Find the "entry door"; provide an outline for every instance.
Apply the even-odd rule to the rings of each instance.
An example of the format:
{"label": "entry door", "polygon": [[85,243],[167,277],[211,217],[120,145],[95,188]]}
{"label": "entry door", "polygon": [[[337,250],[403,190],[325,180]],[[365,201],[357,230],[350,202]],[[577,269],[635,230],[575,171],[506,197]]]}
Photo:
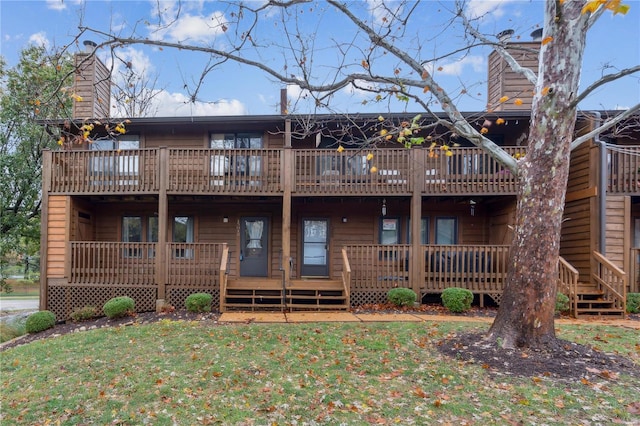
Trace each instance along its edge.
{"label": "entry door", "polygon": [[266,277],[268,274],[268,246],[269,224],[268,218],[264,217],[241,217],[241,232],[240,271],[240,275],[247,277]]}
{"label": "entry door", "polygon": [[324,219],[303,219],[302,263],[301,270],[301,276],[308,276],[325,277],[329,276],[328,253],[328,220]]}

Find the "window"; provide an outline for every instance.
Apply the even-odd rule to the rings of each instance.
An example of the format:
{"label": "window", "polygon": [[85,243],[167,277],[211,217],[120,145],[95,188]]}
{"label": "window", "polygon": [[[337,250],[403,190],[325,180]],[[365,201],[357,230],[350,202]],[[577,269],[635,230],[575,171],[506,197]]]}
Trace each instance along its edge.
{"label": "window", "polygon": [[399,224],[400,220],[399,218],[381,218],[380,235],[380,244],[385,245],[391,245],[400,243],[400,228]]}
{"label": "window", "polygon": [[[173,222],[173,243],[194,243],[194,218],[190,216],[175,216]],[[176,258],[189,259],[193,258],[193,249],[187,248],[184,246],[176,248],[174,254]]]}
{"label": "window", "polygon": [[442,244],[446,245],[457,244],[457,218],[453,217],[437,217],[435,223],[435,244]]}
{"label": "window", "polygon": [[[122,241],[126,243],[157,242],[158,240],[158,218],[154,216],[146,217],[146,230],[144,229],[145,225],[145,218],[142,216],[123,216],[122,221]],[[128,247],[124,249],[124,257],[137,258],[143,257],[139,247]],[[151,247],[147,255],[150,259],[155,256],[155,250]]]}
{"label": "window", "polygon": [[[421,218],[420,238],[421,244],[425,245],[429,243],[429,219],[430,218],[426,217]],[[411,243],[412,239],[411,238],[411,222],[410,217],[407,221],[407,234],[408,238],[407,239],[408,243]]]}
{"label": "window", "polygon": [[[122,135],[116,140],[96,140],[90,144],[91,151],[105,151],[93,155],[91,161],[91,169],[92,175],[105,176],[138,176],[139,172],[139,155],[128,155],[122,151],[139,150],[139,135]],[[135,184],[136,180],[119,180],[117,184]]]}
{"label": "window", "polygon": [[[137,243],[142,242],[142,217],[138,216],[124,216],[122,219],[122,241],[126,243]],[[127,258],[137,258],[143,256],[138,247],[125,247],[123,250],[123,256]]]}
{"label": "window", "polygon": [[[238,175],[259,176],[261,173],[261,156],[247,155],[229,153],[225,155],[215,154],[211,156],[211,176],[222,176],[226,174]],[[262,135],[258,133],[233,133],[217,134],[213,133],[210,137],[210,148],[220,150],[243,149],[261,149],[263,146]]]}

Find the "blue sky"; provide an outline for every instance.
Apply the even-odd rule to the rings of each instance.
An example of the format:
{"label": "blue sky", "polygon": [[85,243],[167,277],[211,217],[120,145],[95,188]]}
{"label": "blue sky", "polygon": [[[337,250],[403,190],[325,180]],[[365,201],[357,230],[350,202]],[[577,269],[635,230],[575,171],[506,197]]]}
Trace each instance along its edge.
{"label": "blue sky", "polygon": [[[17,62],[20,50],[32,43],[54,48],[72,43],[81,23],[105,31],[119,31],[123,34],[130,34],[134,27],[137,35],[159,37],[165,40],[188,40],[192,43],[225,45],[225,35],[212,29],[210,22],[223,22],[230,17],[227,4],[202,0],[182,2],[179,20],[169,30],[156,27],[159,17],[155,8],[160,4],[166,17],[177,8],[177,1],[31,0],[0,0],[0,53],[11,67]],[[283,85],[262,73],[237,64],[226,64],[206,79],[195,103],[189,102],[186,86],[193,87],[208,59],[201,55],[137,45],[125,48],[123,53],[136,70],[157,78],[157,116],[269,114],[279,114],[279,93]],[[589,35],[582,80],[584,86],[604,73],[640,64],[640,0],[626,0],[632,10],[625,16],[606,13],[592,29]],[[530,41],[530,32],[542,25],[543,3],[539,0],[469,0],[467,11],[471,16],[483,16],[479,21],[481,30],[487,34],[495,34],[507,28],[513,28],[520,40]],[[486,61],[489,49],[440,60],[434,67],[440,69],[439,81],[454,94],[464,88],[468,95],[460,97],[459,109],[466,111],[482,111],[486,102]],[[416,47],[413,33],[417,33],[423,51],[434,57],[464,44],[460,31],[447,27],[451,2],[423,1],[419,6],[417,27],[408,28],[413,45],[407,45],[407,51]],[[317,70],[327,69],[324,79],[331,78],[338,57],[327,49],[335,39],[350,40],[354,32],[343,21],[322,11],[324,5],[320,3],[315,9],[306,9],[306,15],[300,14],[298,20],[302,28],[314,35],[314,63],[323,65]],[[596,91],[581,104],[581,109],[615,109],[628,107],[640,102],[640,75],[635,75]],[[341,112],[378,112],[382,109],[418,111],[417,105],[397,103],[381,105],[366,101],[371,97],[357,90],[344,90],[334,97],[335,110]],[[260,34],[282,40],[282,29],[277,24],[277,17],[266,15],[260,21]],[[353,2],[354,10],[369,13],[372,20],[379,19],[375,8],[376,0]],[[277,67],[279,52],[273,49],[260,59]],[[359,57],[353,48],[344,56],[354,64],[359,63]],[[292,102],[300,92],[291,86],[289,92]],[[301,102],[295,112],[304,112],[306,106]],[[96,35],[80,39],[90,38],[100,41]],[[72,46],[71,51],[77,51],[80,47]]]}

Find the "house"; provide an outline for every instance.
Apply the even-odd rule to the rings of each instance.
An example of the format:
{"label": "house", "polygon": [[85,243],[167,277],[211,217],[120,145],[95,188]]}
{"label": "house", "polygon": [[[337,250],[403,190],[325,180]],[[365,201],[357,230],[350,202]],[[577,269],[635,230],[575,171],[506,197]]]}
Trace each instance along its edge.
{"label": "house", "polygon": [[[375,114],[351,117],[357,127],[349,128],[341,117],[316,115],[310,132],[307,117],[290,115],[219,117],[136,118],[128,121],[124,135],[114,131],[110,120],[90,120],[92,128],[80,128],[99,111],[108,111],[108,83],[102,63],[89,53],[78,53],[77,93],[82,97],[73,109],[77,122],[55,122],[80,138],[66,150],[44,151],[41,254],[41,308],[53,311],[59,319],[66,319],[74,309],[89,305],[100,307],[112,296],[132,296],[139,311],[159,310],[166,304],[181,308],[189,293],[210,292],[220,310],[299,309],[332,310],[384,301],[391,287],[411,287],[424,300],[450,286],[470,288],[480,304],[500,303],[515,212],[516,180],[486,153],[459,138],[449,154],[426,146],[407,149],[393,142],[371,145],[370,138],[381,130]],[[574,313],[623,313],[625,291],[638,291],[637,266],[640,225],[637,148],[631,145],[638,137],[613,141],[615,145],[586,143],[573,154],[559,272],[562,288],[572,296]],[[504,126],[492,126],[488,136],[515,156],[524,155],[530,111],[504,108],[489,116],[506,120]],[[455,136],[439,127],[422,136],[449,144]],[[594,113],[581,114],[576,131],[585,132],[594,126]],[[385,118],[399,124],[414,116],[396,114]],[[466,116],[484,121],[485,113],[470,113]],[[504,79],[496,84],[507,86],[514,83]],[[92,142],[83,141],[85,130]]]}

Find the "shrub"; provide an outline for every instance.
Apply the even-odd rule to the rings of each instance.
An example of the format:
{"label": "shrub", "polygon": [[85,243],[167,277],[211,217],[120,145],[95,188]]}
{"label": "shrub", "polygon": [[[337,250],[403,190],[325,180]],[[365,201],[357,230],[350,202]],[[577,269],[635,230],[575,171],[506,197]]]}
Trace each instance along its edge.
{"label": "shrub", "polygon": [[626,310],[629,313],[633,313],[635,314],[640,313],[640,293],[628,293],[627,295]]}
{"label": "shrub", "polygon": [[44,310],[32,314],[26,319],[25,329],[27,333],[36,333],[54,327],[56,319],[54,314],[50,311]]}
{"label": "shrub", "polygon": [[417,295],[412,289],[406,288],[394,288],[389,291],[387,295],[387,299],[392,303],[397,306],[411,306],[415,303],[417,299]]}
{"label": "shrub", "polygon": [[98,312],[96,307],[91,306],[87,306],[75,309],[70,313],[70,317],[72,321],[76,322],[80,322],[89,320],[98,316]]}
{"label": "shrub", "polygon": [[555,313],[565,312],[569,311],[570,307],[570,302],[569,297],[562,293],[557,293],[555,308]]}
{"label": "shrub", "polygon": [[103,309],[104,313],[108,318],[113,319],[123,317],[131,314],[134,312],[135,304],[134,300],[129,297],[125,296],[120,296],[111,299],[104,304]]}
{"label": "shrub", "polygon": [[470,290],[461,288],[457,288],[448,288],[443,291],[441,297],[444,306],[451,312],[457,313],[464,312],[470,309],[473,298],[473,294]]}
{"label": "shrub", "polygon": [[186,298],[185,304],[188,311],[196,313],[209,312],[211,311],[212,300],[212,296],[207,293],[193,293]]}

